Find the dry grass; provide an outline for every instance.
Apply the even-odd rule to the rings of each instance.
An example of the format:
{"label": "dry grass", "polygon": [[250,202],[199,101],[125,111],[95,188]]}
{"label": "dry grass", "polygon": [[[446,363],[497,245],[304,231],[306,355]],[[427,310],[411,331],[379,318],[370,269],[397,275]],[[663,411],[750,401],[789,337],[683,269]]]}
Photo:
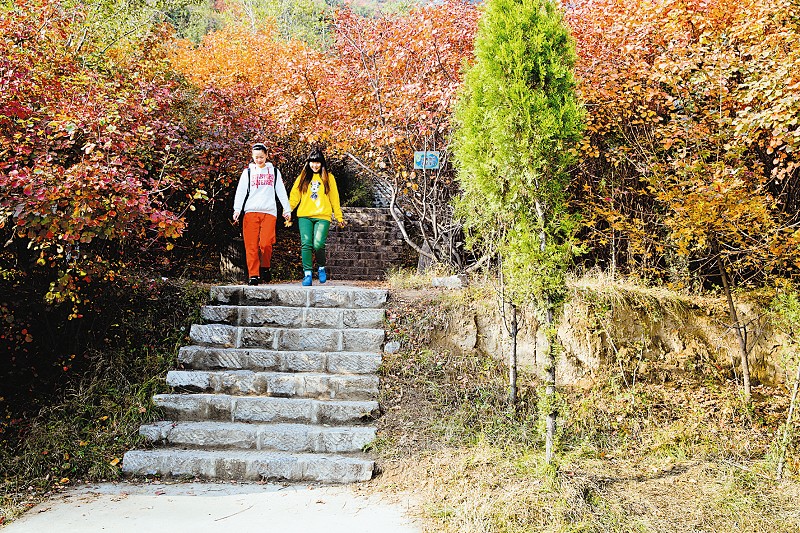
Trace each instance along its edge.
{"label": "dry grass", "polygon": [[632,280],[613,278],[606,273],[600,272],[593,272],[580,278],[570,279],[568,283],[573,298],[604,303],[608,305],[624,306],[632,308],[650,309],[668,313],[677,318],[685,317],[690,310],[700,308],[715,314],[723,314],[727,312],[726,302],[721,298],[709,296],[691,295],[672,291],[665,287],[657,287],[647,286]]}
{"label": "dry grass", "polygon": [[423,273],[419,273],[416,268],[399,268],[391,270],[387,273],[387,279],[391,288],[399,290],[408,289],[426,289],[431,287],[433,277],[439,277],[449,276],[454,273],[447,267],[441,264],[433,264]]}
{"label": "dry grass", "polygon": [[[611,369],[589,390],[563,391],[570,411],[563,414],[557,467],[544,464],[536,405],[536,384],[531,376],[521,376],[521,403],[513,413],[506,408],[505,367],[493,359],[478,353],[455,357],[432,346],[432,331],[442,328],[449,314],[474,301],[476,295],[393,290],[388,314],[389,334],[403,342],[403,351],[386,356],[382,374],[384,416],[379,420],[381,440],[375,444],[383,474],[371,483],[378,491],[413,491],[420,503],[418,513],[424,518],[427,531],[460,532],[733,532],[737,531],[792,532],[800,531],[800,457],[794,448],[789,466],[791,479],[775,482],[771,450],[775,430],[784,418],[788,400],[784,390],[757,388],[752,407],[744,406],[735,383],[689,374],[667,384],[640,382],[630,389]],[[659,294],[647,293],[644,297],[660,299]]]}
{"label": "dry grass", "polygon": [[75,484],[118,479],[121,475],[119,462],[124,451],[145,444],[137,432],[140,425],[158,418],[159,414],[152,402],[152,395],[168,390],[163,378],[168,370],[175,367],[178,348],[184,343],[188,325],[196,320],[201,305],[207,300],[208,286],[187,282],[166,282],[134,288],[121,284],[117,292],[109,290],[105,300],[97,303],[113,321],[116,328],[113,332],[104,331],[103,349],[89,348],[79,359],[83,366],[73,370],[57,390],[40,390],[37,397],[30,394],[16,399],[16,407],[22,413],[9,419],[20,422],[0,421],[0,525],[12,521],[40,501]]}

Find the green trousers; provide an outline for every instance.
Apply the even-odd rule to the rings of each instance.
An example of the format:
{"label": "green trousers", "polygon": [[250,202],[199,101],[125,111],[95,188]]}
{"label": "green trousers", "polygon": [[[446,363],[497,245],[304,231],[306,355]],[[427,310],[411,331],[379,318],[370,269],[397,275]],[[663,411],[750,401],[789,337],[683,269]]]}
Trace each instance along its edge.
{"label": "green trousers", "polygon": [[301,240],[301,252],[303,271],[309,271],[313,270],[313,259],[315,255],[318,268],[326,265],[325,245],[330,225],[330,221],[321,219],[304,217],[298,217],[298,224]]}

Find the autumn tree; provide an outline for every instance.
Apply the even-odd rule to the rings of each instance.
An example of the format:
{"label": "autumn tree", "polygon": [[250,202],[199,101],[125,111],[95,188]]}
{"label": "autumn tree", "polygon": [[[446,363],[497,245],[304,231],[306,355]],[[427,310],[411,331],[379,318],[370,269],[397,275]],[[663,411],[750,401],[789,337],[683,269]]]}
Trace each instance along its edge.
{"label": "autumn tree", "polygon": [[[272,135],[289,157],[314,142],[327,146],[330,155],[347,157],[378,189],[388,191],[393,211],[409,245],[448,264],[464,265],[465,260],[459,223],[453,219],[450,200],[458,190],[449,161],[450,114],[453,98],[461,80],[461,65],[471,50],[477,15],[476,7],[458,0],[404,12],[365,17],[343,8],[332,20],[332,45],[324,50],[298,39],[281,37],[272,27],[262,23],[251,25],[245,9],[223,29],[205,36],[198,47],[188,42],[181,43],[171,58],[172,65],[202,91],[219,93],[271,126]],[[414,150],[440,150],[444,165],[437,171],[413,171]]]}
{"label": "autumn tree", "polygon": [[[408,244],[418,252],[435,260],[464,269],[469,259],[464,254],[460,225],[453,217],[451,201],[459,191],[450,162],[450,115],[456,92],[460,85],[462,65],[471,52],[478,12],[473,5],[456,0],[415,9],[407,14],[384,14],[375,18],[366,18],[345,10],[340,12],[335,21],[335,76],[332,81],[337,105],[325,118],[331,133],[332,146],[358,163],[381,187],[389,190],[391,210]],[[442,165],[438,171],[413,170],[413,152],[424,150],[440,151]]]}
{"label": "autumn tree", "polygon": [[192,156],[211,164],[209,179],[214,183],[205,187],[214,203],[225,206],[225,218],[230,216],[228,205],[231,201],[231,180],[236,179],[246,161],[253,141],[265,142],[274,161],[280,165],[306,149],[309,142],[325,142],[319,122],[331,109],[330,100],[325,92],[330,69],[322,53],[297,40],[283,41],[271,29],[255,30],[240,23],[230,23],[222,29],[206,35],[198,45],[183,40],[176,43],[169,57],[171,67],[183,75],[197,91],[195,103],[197,119],[200,123],[199,132],[205,132],[197,141]]}
{"label": "autumn tree", "polygon": [[266,26],[273,26],[284,40],[299,40],[316,47],[321,47],[327,43],[330,32],[328,18],[332,13],[332,8],[323,0],[241,0],[234,4],[236,10],[240,10],[252,30],[262,29]]}
{"label": "autumn tree", "polygon": [[798,25],[788,2],[678,1],[636,5],[620,0],[576,2],[568,15],[577,37],[580,59],[577,70],[590,114],[573,191],[574,202],[587,216],[586,239],[597,261],[646,278],[665,279],[682,288],[712,283],[722,287],[728,299],[732,327],[739,341],[745,396],[749,396],[747,331],[738,316],[731,292],[736,285],[762,283],[776,276],[792,275],[798,267],[797,168],[796,158],[798,99],[777,87],[797,85],[798,55],[789,43],[798,37]]}
{"label": "autumn tree", "polygon": [[101,52],[107,44],[88,39],[79,45],[72,37],[83,22],[81,9],[70,11],[57,2],[30,1],[0,15],[3,32],[0,38],[2,85],[0,97],[0,224],[9,264],[18,266],[9,275],[19,281],[31,276],[51,283],[47,298],[53,302],[69,299],[75,303],[74,317],[80,315],[81,287],[100,277],[126,275],[136,268],[166,267],[227,227],[231,208],[226,198],[255,137],[275,148],[276,144],[266,133],[276,131],[273,123],[251,112],[249,97],[256,93],[225,92],[225,85],[199,89],[174,71],[172,62],[174,43],[170,27],[154,24],[136,47],[130,43]]}
{"label": "autumn tree", "polygon": [[172,17],[178,13],[191,9],[199,0],[67,0],[60,3],[59,9],[70,16],[70,24],[65,29],[66,44],[76,55],[83,56],[86,61],[102,63],[98,57],[93,58],[89,56],[101,56],[110,51],[122,49],[135,50],[143,39],[147,39],[154,27],[164,23],[178,22]]}
{"label": "autumn tree", "polygon": [[566,211],[564,193],[568,180],[567,167],[572,159],[571,146],[581,136],[582,110],[576,97],[573,73],[575,58],[574,43],[564,23],[561,10],[549,0],[489,0],[481,20],[475,43],[475,64],[468,72],[456,110],[455,155],[463,194],[458,198],[458,209],[472,246],[490,249],[499,256],[512,303],[517,304],[534,301],[542,311],[549,344],[546,356],[546,389],[541,408],[546,418],[546,458],[549,463],[553,459],[557,412],[555,367],[557,351],[556,325],[566,294],[566,271],[572,255],[573,221]]}
{"label": "autumn tree", "polygon": [[776,86],[796,84],[797,55],[788,43],[797,36],[797,24],[789,15],[788,3],[759,1],[671,2],[637,5],[618,0],[573,3],[568,16],[578,41],[580,86],[590,110],[574,195],[591,215],[592,239],[588,241],[599,258],[608,257],[607,264],[657,277],[668,276],[677,283],[690,284],[688,262],[696,264],[694,274],[714,274],[718,269],[711,249],[717,241],[737,281],[764,280],[766,275],[792,269],[792,218],[797,211],[795,186],[797,164],[794,158],[797,100]]}
{"label": "autumn tree", "polygon": [[128,251],[159,247],[180,235],[185,226],[181,213],[188,208],[195,191],[190,190],[187,199],[184,178],[187,169],[180,157],[184,130],[173,109],[182,98],[180,90],[162,67],[161,34],[155,31],[143,49],[126,57],[118,54],[102,71],[85,66],[69,43],[75,14],[64,10],[58,2],[17,3],[16,9],[0,13],[0,71],[4,72],[0,97],[0,186],[4,192],[0,199],[0,225],[20,251],[22,264],[29,258],[52,270],[54,277],[49,296],[56,301],[75,294],[77,286],[105,270]]}

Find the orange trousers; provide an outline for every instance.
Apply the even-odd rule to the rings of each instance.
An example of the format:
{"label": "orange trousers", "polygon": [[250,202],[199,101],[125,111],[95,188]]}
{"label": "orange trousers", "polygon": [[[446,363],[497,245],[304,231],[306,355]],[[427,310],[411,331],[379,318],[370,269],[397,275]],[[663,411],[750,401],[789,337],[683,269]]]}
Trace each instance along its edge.
{"label": "orange trousers", "polygon": [[276,216],[267,213],[249,212],[244,214],[242,225],[243,236],[245,248],[248,273],[249,277],[259,277],[261,268],[270,268],[273,245],[276,241],[275,233],[276,225]]}

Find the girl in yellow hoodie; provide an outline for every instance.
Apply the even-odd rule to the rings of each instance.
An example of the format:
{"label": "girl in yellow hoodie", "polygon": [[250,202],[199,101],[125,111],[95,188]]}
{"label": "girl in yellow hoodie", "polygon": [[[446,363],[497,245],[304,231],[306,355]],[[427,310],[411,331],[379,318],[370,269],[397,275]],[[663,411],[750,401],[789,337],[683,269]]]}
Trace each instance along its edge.
{"label": "girl in yellow hoodie", "polygon": [[334,215],[340,225],[344,225],[336,182],[333,174],[327,171],[324,155],[319,149],[312,149],[300,174],[295,181],[290,194],[289,202],[292,210],[298,206],[297,214],[301,240],[301,254],[304,273],[303,286],[312,286],[313,259],[312,254],[316,257],[319,283],[327,282],[325,245],[330,225]]}

